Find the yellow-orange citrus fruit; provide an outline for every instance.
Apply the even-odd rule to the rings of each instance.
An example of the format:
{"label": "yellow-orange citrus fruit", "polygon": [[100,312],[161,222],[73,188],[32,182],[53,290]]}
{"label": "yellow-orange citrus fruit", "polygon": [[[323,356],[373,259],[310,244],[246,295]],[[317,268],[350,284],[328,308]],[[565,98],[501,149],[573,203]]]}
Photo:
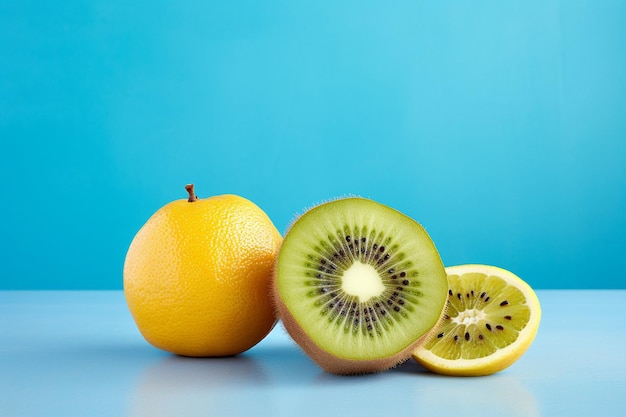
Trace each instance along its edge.
{"label": "yellow-orange citrus fruit", "polygon": [[282,237],[266,213],[248,199],[234,195],[224,195],[201,199],[195,196],[192,185],[188,185],[189,199],[176,200],[160,208],[136,234],[127,252],[123,272],[125,297],[131,313],[140,332],[149,343],[161,349],[184,356],[228,356],[243,352],[255,345],[268,334],[276,322],[276,318],[270,294],[270,283],[274,263],[282,241]]}
{"label": "yellow-orange citrus fruit", "polygon": [[541,318],[541,307],[536,294],[532,288],[518,276],[507,270],[489,265],[475,265],[471,264],[447,267],[449,294],[446,312],[440,325],[436,332],[437,336],[417,348],[413,353],[413,358],[426,368],[436,373],[459,376],[479,376],[493,374],[510,366],[526,352],[536,336]]}

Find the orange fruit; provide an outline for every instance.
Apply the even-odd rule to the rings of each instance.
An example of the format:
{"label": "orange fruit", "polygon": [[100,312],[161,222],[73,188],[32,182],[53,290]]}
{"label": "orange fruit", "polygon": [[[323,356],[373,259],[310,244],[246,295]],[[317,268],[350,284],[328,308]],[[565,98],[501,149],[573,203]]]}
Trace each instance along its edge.
{"label": "orange fruit", "polygon": [[129,309],[141,334],[151,344],[160,349],[184,356],[230,356],[246,351],[265,337],[277,322],[270,294],[270,283],[274,263],[282,241],[282,237],[266,213],[248,199],[234,195],[224,195],[201,199],[195,196],[192,185],[188,185],[189,199],[176,200],[160,208],[140,229],[130,244],[125,260],[123,272],[124,292]]}

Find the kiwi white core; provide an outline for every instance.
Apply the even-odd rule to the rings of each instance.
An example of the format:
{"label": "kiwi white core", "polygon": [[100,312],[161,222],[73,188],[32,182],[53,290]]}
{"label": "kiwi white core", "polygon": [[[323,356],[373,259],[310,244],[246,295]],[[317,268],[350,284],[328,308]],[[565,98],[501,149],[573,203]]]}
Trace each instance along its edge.
{"label": "kiwi white core", "polygon": [[374,297],[381,295],[384,291],[385,287],[376,269],[372,266],[356,260],[344,273],[341,279],[341,287],[347,294],[358,297],[360,302],[365,302]]}

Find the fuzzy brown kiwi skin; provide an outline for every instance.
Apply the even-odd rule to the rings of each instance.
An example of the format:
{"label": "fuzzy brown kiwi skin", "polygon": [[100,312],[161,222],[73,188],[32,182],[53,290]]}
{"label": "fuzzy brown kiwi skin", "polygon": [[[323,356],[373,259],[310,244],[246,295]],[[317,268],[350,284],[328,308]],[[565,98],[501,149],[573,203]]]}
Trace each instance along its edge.
{"label": "fuzzy brown kiwi skin", "polygon": [[284,304],[277,287],[276,273],[275,272],[272,287],[272,296],[277,316],[282,322],[289,335],[315,363],[327,372],[339,375],[356,375],[382,372],[392,368],[408,360],[411,356],[412,352],[435,335],[447,310],[447,303],[445,303],[439,319],[435,326],[414,342],[401,351],[391,356],[372,360],[354,360],[335,356],[322,349],[309,338]]}

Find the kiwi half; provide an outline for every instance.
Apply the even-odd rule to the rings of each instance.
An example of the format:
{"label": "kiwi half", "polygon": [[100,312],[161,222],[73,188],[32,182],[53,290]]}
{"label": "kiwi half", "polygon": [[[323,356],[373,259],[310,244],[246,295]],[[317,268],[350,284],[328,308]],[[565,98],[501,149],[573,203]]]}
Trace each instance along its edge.
{"label": "kiwi half", "polygon": [[447,276],[438,252],[430,237],[418,222],[394,209],[365,198],[345,198],[319,205],[299,217],[286,234],[277,260],[274,283],[274,294],[278,313],[288,333],[317,364],[328,372],[339,374],[357,374],[383,371],[408,359],[415,348],[423,342],[441,317],[447,298]]}

